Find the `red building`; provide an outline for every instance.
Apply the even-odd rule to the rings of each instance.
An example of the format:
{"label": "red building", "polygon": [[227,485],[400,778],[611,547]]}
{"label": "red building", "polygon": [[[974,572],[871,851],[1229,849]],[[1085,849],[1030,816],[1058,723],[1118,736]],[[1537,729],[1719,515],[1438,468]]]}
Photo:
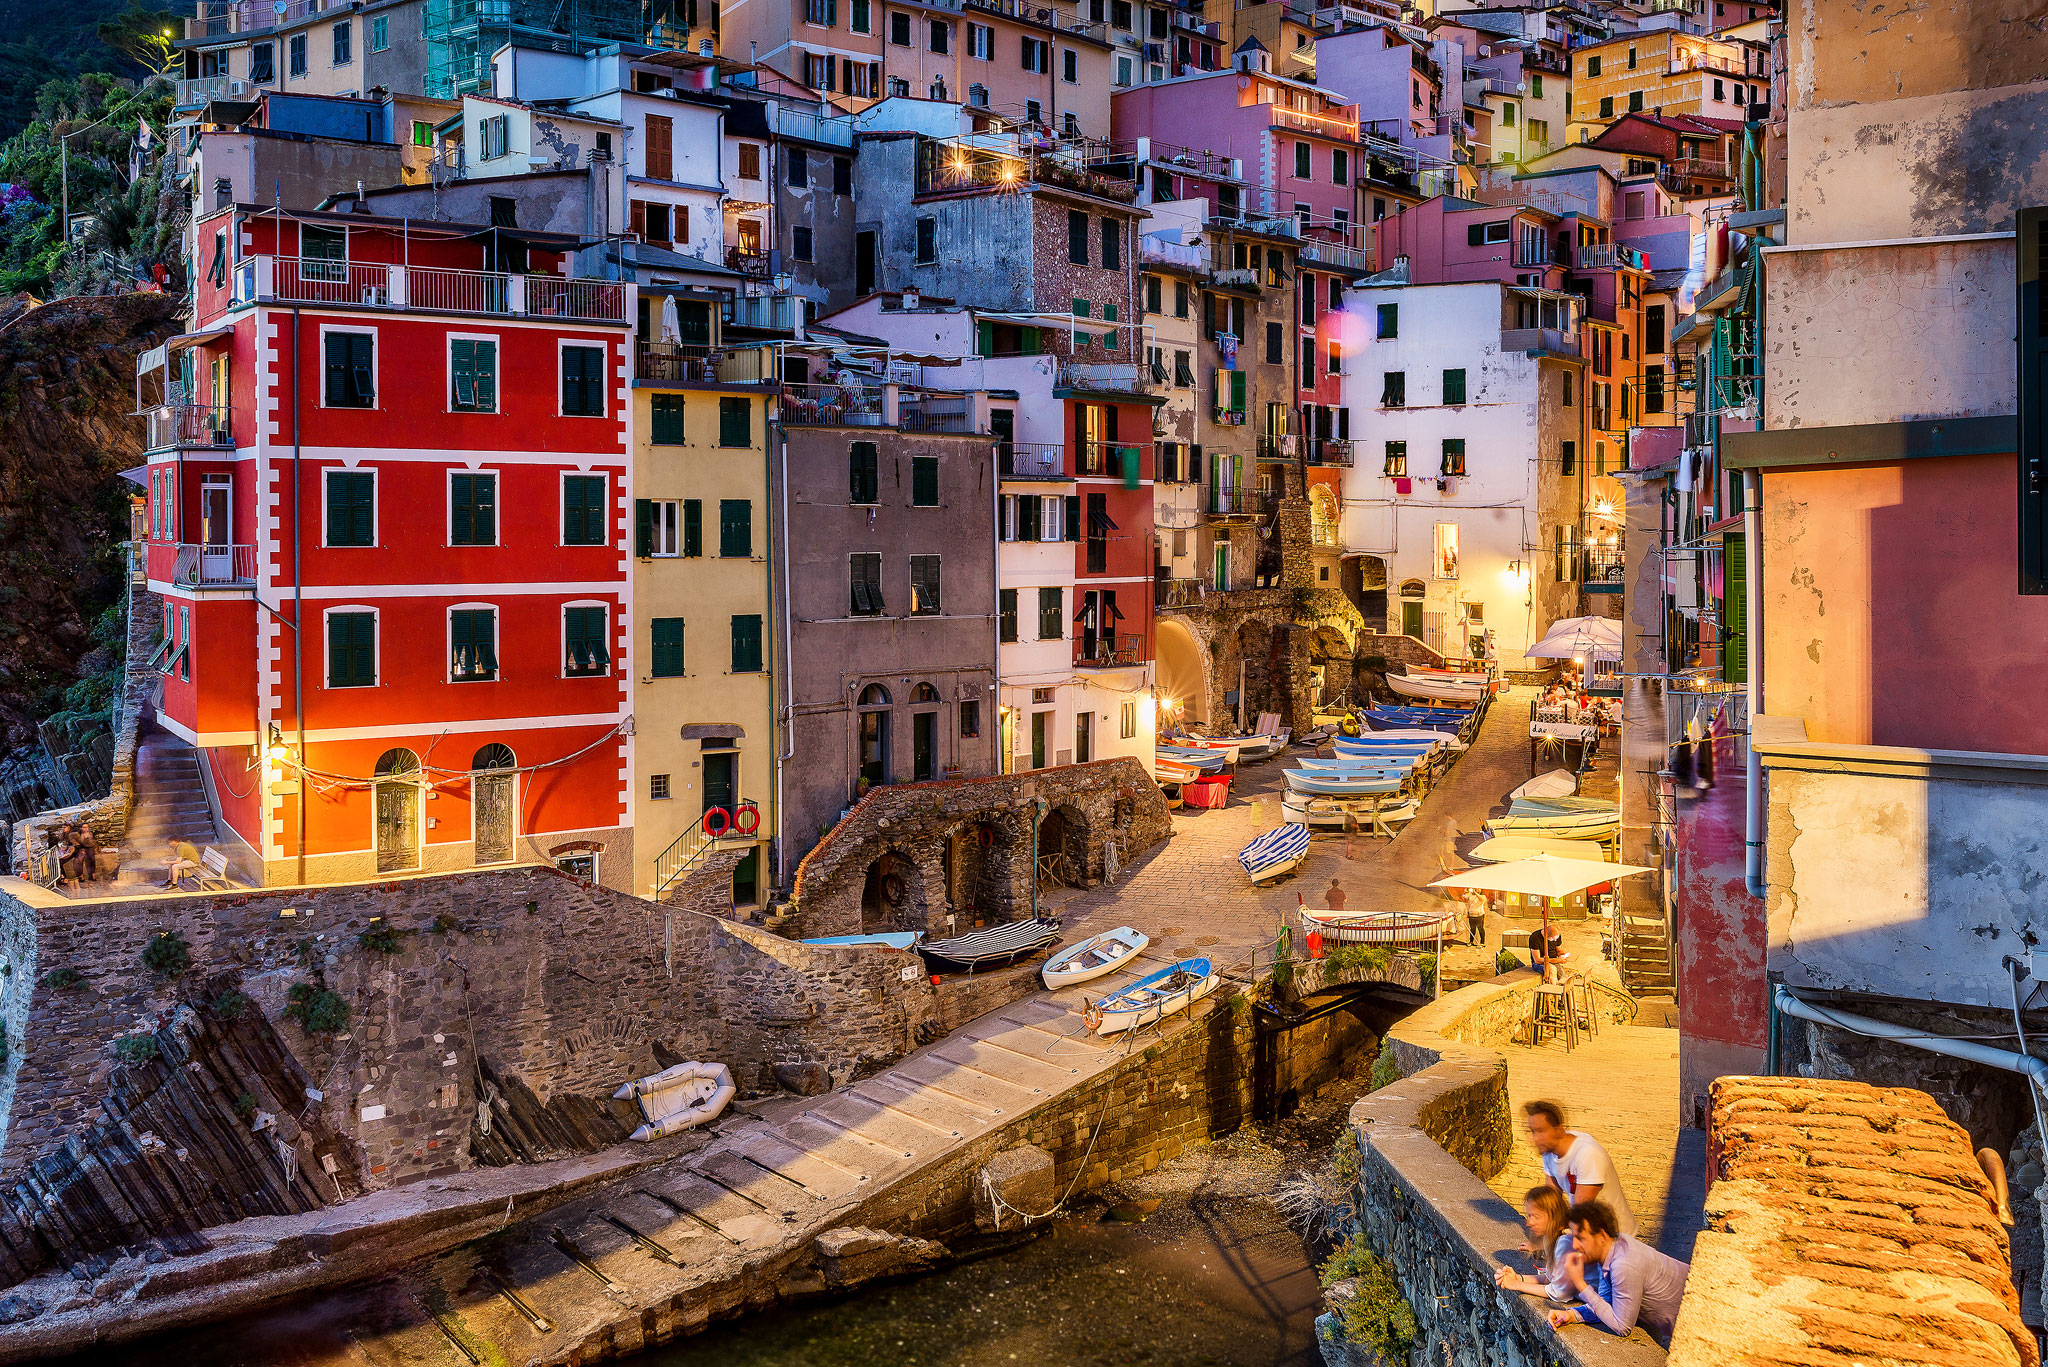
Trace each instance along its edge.
{"label": "red building", "polygon": [[631,878],[626,806],[628,581],[625,558],[630,286],[574,277],[571,238],[556,234],[234,205],[199,220],[194,330],[170,343],[162,406],[149,412],[149,583],[165,604],[163,727],[194,746],[237,861],[267,884],[338,879],[545,858],[625,887]]}
{"label": "red building", "polygon": [[1070,447],[1068,468],[1074,471],[1079,517],[1075,567],[1072,643],[1076,670],[1131,671],[1128,687],[1134,691],[1148,686],[1153,652],[1154,478],[1153,411],[1159,401],[1139,394],[1089,386],[1085,381],[1058,392],[1069,412]]}

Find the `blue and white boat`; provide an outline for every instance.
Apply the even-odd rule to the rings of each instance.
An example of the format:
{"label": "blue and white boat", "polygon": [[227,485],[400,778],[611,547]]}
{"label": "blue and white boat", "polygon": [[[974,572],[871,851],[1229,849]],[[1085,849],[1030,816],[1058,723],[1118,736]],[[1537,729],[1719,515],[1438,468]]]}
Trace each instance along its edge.
{"label": "blue and white boat", "polygon": [[1230,758],[1226,751],[1163,744],[1156,747],[1155,753],[1159,758],[1171,760],[1179,764],[1194,768],[1204,773],[1221,773],[1230,765]]}
{"label": "blue and white boat", "polygon": [[1301,822],[1310,826],[1369,829],[1376,823],[1389,826],[1405,823],[1419,813],[1419,800],[1394,796],[1369,796],[1361,798],[1337,798],[1290,792],[1283,796],[1282,811],[1289,821]]}
{"label": "blue and white boat", "polygon": [[1215,990],[1222,980],[1205,957],[1178,962],[1088,1006],[1084,1012],[1084,1020],[1095,1034],[1107,1035],[1143,1026],[1186,1008]]}
{"label": "blue and white boat", "polygon": [[856,947],[861,946],[884,947],[899,950],[909,950],[922,938],[922,932],[883,932],[876,933],[806,939],[799,942],[808,945],[830,947]]}
{"label": "blue and white boat", "polygon": [[1402,775],[1324,773],[1302,770],[1287,770],[1286,775],[1289,789],[1294,792],[1333,797],[1353,797],[1396,793],[1401,787],[1405,779]]}
{"label": "blue and white boat", "polygon": [[1340,755],[1359,755],[1363,756],[1386,755],[1424,755],[1432,753],[1441,748],[1438,744],[1426,741],[1401,740],[1380,742],[1346,740],[1334,744],[1333,749]]}
{"label": "blue and white boat", "polygon": [[1288,823],[1262,834],[1240,851],[1238,861],[1254,884],[1279,878],[1293,871],[1305,860],[1310,845],[1310,833],[1307,825]]}
{"label": "blue and white boat", "polygon": [[1340,757],[1330,760],[1302,760],[1297,762],[1300,768],[1314,772],[1340,774],[1385,773],[1405,776],[1413,770],[1418,759],[1406,757]]}
{"label": "blue and white boat", "polygon": [[1420,716],[1404,713],[1398,714],[1380,709],[1367,709],[1363,714],[1369,724],[1376,730],[1423,728],[1453,734],[1459,732],[1469,718],[1470,713],[1445,712],[1435,716]]}

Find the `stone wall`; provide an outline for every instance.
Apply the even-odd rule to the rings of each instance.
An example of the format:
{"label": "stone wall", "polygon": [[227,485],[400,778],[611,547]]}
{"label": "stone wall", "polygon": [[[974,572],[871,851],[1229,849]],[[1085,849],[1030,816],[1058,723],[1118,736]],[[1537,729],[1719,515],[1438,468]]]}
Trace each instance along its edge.
{"label": "stone wall", "polygon": [[[1409,1360],[1416,1364],[1485,1363],[1489,1367],[1636,1367],[1663,1362],[1664,1352],[1645,1339],[1557,1333],[1549,1327],[1537,1300],[1496,1287],[1493,1271],[1526,1239],[1515,1210],[1485,1185],[1505,1165],[1513,1138],[1504,1057],[1484,1044],[1511,1035],[1515,1023],[1526,1018],[1535,975],[1524,974],[1501,983],[1467,987],[1410,1016],[1389,1031],[1388,1041],[1403,1078],[1357,1101],[1349,1117],[1360,1144],[1359,1214],[1356,1230],[1388,1267],[1415,1313],[1420,1331]],[[1618,1004],[1602,997],[1602,1007],[1624,1015]]]}
{"label": "stone wall", "polygon": [[[99,1113],[121,1114],[108,1097],[136,1090],[136,1066],[115,1059],[114,1039],[162,1031],[231,990],[248,997],[251,1024],[273,1029],[305,1083],[256,1091],[263,1110],[291,1118],[307,1137],[291,1146],[302,1171],[334,1157],[342,1185],[374,1191],[477,1166],[583,1151],[623,1139],[638,1119],[610,1096],[621,1083],[686,1058],[726,1062],[745,1091],[772,1087],[775,1064],[821,1064],[836,1084],[912,1049],[934,1010],[930,988],[898,951],[801,946],[752,928],[645,902],[546,868],[524,867],[369,884],[71,903],[11,879],[0,893],[0,930],[13,972],[4,975],[12,1102],[0,1173],[18,1200],[47,1207],[84,1194],[37,1181],[31,1167],[64,1151],[90,1150]],[[348,1013],[339,1033],[312,1035],[284,1016],[295,986],[334,992]],[[183,936],[193,967],[178,978],[162,978],[141,964],[143,949],[160,930]],[[247,1128],[224,1087],[207,1122]],[[60,987],[48,975],[65,968],[81,977]],[[389,951],[359,935],[391,931]]]}
{"label": "stone wall", "polygon": [[1190,700],[1188,719],[1219,728],[1232,725],[1224,705],[1224,693],[1239,690],[1242,667],[1245,720],[1252,723],[1261,712],[1276,712],[1298,736],[1312,728],[1315,703],[1311,669],[1318,660],[1315,640],[1323,631],[1333,632],[1345,658],[1354,660],[1382,652],[1367,646],[1383,639],[1368,631],[1353,604],[1335,589],[1309,588],[1310,563],[1306,551],[1306,501],[1288,500],[1281,507],[1299,502],[1304,550],[1285,561],[1290,576],[1299,563],[1301,582],[1285,587],[1210,593],[1194,604],[1165,612],[1186,626],[1198,644],[1207,694],[1205,710]]}
{"label": "stone wall", "polygon": [[1105,846],[1113,845],[1119,867],[1172,833],[1164,798],[1136,759],[1123,757],[1006,776],[883,786],[870,791],[798,865],[792,896],[777,927],[800,939],[881,930],[920,930],[946,935],[949,915],[958,931],[1027,917],[1033,912],[1033,852],[1062,851],[1070,882],[1091,886],[1105,876]]}

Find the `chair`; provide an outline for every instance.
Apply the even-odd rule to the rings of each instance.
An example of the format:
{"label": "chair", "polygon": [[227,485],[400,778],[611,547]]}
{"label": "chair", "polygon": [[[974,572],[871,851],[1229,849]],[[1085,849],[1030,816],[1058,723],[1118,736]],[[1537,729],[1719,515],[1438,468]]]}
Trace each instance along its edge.
{"label": "chair", "polygon": [[1563,984],[1545,983],[1538,986],[1530,1002],[1529,1034],[1531,1047],[1541,1047],[1545,1031],[1562,1036],[1568,1054],[1577,1046],[1577,1027],[1567,987]]}

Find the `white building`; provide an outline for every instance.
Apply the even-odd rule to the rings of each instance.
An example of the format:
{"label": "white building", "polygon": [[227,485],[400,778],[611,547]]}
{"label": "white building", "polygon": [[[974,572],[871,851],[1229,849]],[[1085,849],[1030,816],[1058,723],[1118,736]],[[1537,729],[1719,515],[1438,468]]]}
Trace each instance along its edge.
{"label": "white building", "polygon": [[1364,287],[1350,291],[1350,307],[1363,322],[1344,380],[1344,404],[1352,409],[1357,458],[1343,478],[1342,536],[1345,553],[1385,562],[1389,631],[1412,635],[1449,657],[1488,655],[1510,669],[1524,667],[1523,653],[1554,621],[1575,611],[1576,587],[1568,564],[1561,575],[1549,528],[1581,525],[1585,409],[1577,297],[1490,282]]}

